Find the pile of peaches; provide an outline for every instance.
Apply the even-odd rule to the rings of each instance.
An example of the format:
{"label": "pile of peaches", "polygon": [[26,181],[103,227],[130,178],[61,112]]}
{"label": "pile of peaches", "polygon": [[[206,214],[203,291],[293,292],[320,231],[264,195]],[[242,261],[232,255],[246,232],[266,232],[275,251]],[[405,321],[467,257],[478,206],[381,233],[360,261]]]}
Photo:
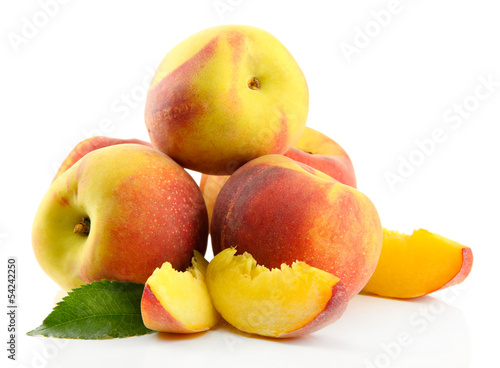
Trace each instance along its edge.
{"label": "pile of peaches", "polygon": [[[145,285],[140,307],[145,327],[161,332],[190,333],[209,330],[222,319],[244,332],[273,337],[293,337],[313,332],[339,319],[352,298],[360,292],[394,298],[415,298],[461,282],[468,276],[472,266],[471,248],[420,228],[409,235],[385,229],[371,200],[358,190],[353,165],[344,149],[331,138],[306,126],[309,98],[306,80],[296,61],[280,41],[266,31],[251,26],[228,25],[206,29],[184,40],[166,54],[153,77],[145,105],[145,122],[151,142],[95,136],[78,144],[62,164],[40,205],[33,223],[32,242],[35,255],[42,269],[65,290],[102,279],[140,283]],[[204,257],[209,235],[214,255],[209,263]],[[199,186],[187,170],[201,172]]]}

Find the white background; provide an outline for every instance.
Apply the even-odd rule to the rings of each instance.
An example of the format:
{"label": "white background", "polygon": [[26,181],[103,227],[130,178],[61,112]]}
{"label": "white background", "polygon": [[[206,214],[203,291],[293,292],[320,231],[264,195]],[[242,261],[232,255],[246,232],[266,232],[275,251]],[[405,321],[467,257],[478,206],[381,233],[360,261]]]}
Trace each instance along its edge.
{"label": "white background", "polygon": [[[495,274],[500,257],[498,233],[500,199],[498,174],[500,105],[500,9],[496,1],[421,0],[381,1],[252,1],[248,0],[160,1],[71,1],[49,8],[42,6],[49,0],[20,2],[4,1],[1,6],[0,109],[1,134],[0,227],[2,275],[6,278],[7,256],[18,257],[18,361],[8,366],[32,367],[187,366],[194,363],[206,366],[253,366],[298,367],[319,365],[333,367],[469,367],[497,366],[499,320]],[[406,302],[356,295],[340,321],[306,338],[284,341],[254,338],[223,327],[197,336],[154,335],[105,341],[77,341],[29,337],[24,334],[40,324],[60,297],[59,288],[40,270],[31,250],[30,233],[34,213],[58,166],[75,144],[91,135],[101,134],[122,138],[148,138],[143,119],[145,92],[153,71],[168,50],[184,38],[207,27],[228,23],[242,23],[261,27],[279,38],[295,57],[306,76],[310,91],[310,110],[308,125],[329,135],[347,150],[355,166],[359,187],[375,203],[385,227],[406,232],[422,227],[468,245],[474,251],[474,268],[465,283],[446,291]],[[7,310],[0,312],[1,365],[7,360]],[[399,175],[402,181],[390,187],[386,175]],[[437,130],[445,137],[437,143],[428,144]],[[417,142],[427,142],[427,153],[420,152]],[[413,170],[401,165],[402,160],[412,161]],[[344,50],[348,47],[358,47],[349,57]],[[490,91],[480,85],[490,79]],[[225,13],[214,7],[226,3]],[[6,295],[7,285],[4,281],[0,294]],[[397,342],[402,336],[407,338],[405,345]],[[464,108],[462,117],[455,111]]]}

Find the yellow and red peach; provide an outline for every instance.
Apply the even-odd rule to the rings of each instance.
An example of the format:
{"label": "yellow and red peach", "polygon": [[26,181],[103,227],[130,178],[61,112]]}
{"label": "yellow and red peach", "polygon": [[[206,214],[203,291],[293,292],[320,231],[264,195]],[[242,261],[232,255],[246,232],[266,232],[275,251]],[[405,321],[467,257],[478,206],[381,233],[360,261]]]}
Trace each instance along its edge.
{"label": "yellow and red peach", "polygon": [[299,141],[289,150],[284,155],[295,160],[306,164],[328,175],[342,183],[356,188],[357,184],[354,168],[351,160],[346,151],[335,141],[326,135],[316,130],[306,127]]}
{"label": "yellow and red peach", "polygon": [[95,150],[87,154],[53,181],[39,206],[33,222],[32,243],[35,255],[42,269],[64,289],[77,287],[81,284],[103,279],[144,283],[154,270],[168,260],[176,270],[185,270],[189,265],[194,248],[204,254],[206,249],[208,234],[208,217],[201,192],[195,181],[185,170],[166,155],[150,147],[137,144],[119,144]]}
{"label": "yellow and red peach", "polygon": [[207,209],[209,224],[211,221],[214,206],[218,195],[220,191],[229,178],[229,175],[212,175],[202,174],[200,180],[200,187]]}
{"label": "yellow and red peach", "polygon": [[88,153],[97,149],[119,144],[139,144],[147,146],[152,147],[150,143],[145,141],[133,138],[131,139],[125,139],[115,138],[104,136],[93,136],[82,141],[78,143],[68,155],[62,163],[53,179],[54,180],[80,159]]}
{"label": "yellow and red peach", "polygon": [[321,172],[282,155],[266,155],[253,160],[236,171],[228,180],[220,192],[215,203],[210,230],[214,255],[227,248],[236,247],[239,254],[249,252],[260,265],[270,268],[279,268],[282,263],[289,265],[298,260],[328,272],[340,278],[345,286],[349,299],[358,293],[368,281],[376,267],[382,245],[382,228],[376,208],[367,196],[352,187],[342,184]]}
{"label": "yellow and red peach", "polygon": [[224,25],[206,29],[191,36],[177,45],[168,52],[157,69],[148,92],[145,109],[145,123],[153,146],[168,155],[184,167],[208,174],[227,175],[246,162],[261,155],[286,152],[300,137],[305,127],[308,111],[309,98],[306,80],[296,61],[280,41],[264,30],[247,25]]}
{"label": "yellow and red peach", "polygon": [[[356,178],[353,165],[347,153],[337,142],[325,135],[311,128],[306,127],[301,137],[297,143],[284,154],[298,162],[304,163],[328,175],[342,183],[356,188]],[[229,177],[229,175],[212,175],[202,174],[200,182],[200,186],[207,208],[210,221],[216,198],[222,187]]]}

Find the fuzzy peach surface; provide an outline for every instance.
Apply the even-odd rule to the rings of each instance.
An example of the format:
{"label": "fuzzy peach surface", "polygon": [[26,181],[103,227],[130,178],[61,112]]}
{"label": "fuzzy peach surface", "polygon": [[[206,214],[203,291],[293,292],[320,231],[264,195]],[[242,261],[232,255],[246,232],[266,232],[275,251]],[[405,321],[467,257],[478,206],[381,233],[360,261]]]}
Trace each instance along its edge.
{"label": "fuzzy peach surface", "polygon": [[[53,181],[42,200],[35,216],[32,229],[32,245],[37,260],[44,271],[64,289],[76,288],[82,284],[103,279],[144,283],[154,270],[166,261],[170,261],[175,269],[185,270],[189,265],[194,248],[204,254],[208,235],[208,219],[201,191],[192,177],[181,167],[166,155],[148,146],[137,144],[118,144],[91,151]],[[86,218],[90,222],[89,234],[75,233],[75,225]]]}
{"label": "fuzzy peach surface", "polygon": [[226,248],[237,247],[238,253],[249,252],[260,264],[270,268],[279,268],[283,262],[289,265],[298,260],[331,273],[342,279],[350,298],[357,294],[365,285],[375,269],[382,245],[382,228],[376,208],[367,196],[352,187],[341,184],[325,174],[308,166],[281,155],[267,155],[249,162],[232,175],[221,190],[215,204],[210,230],[214,255]]}
{"label": "fuzzy peach surface", "polygon": [[[304,163],[313,168],[326,174],[342,183],[356,188],[357,183],[353,165],[347,153],[337,142],[320,132],[309,127],[306,127],[298,142],[284,154],[286,156],[298,162]],[[212,175],[202,174],[200,182],[200,186],[207,208],[210,221],[217,196],[225,183],[229,179],[229,175]]]}
{"label": "fuzzy peach surface", "polygon": [[[209,28],[189,37],[170,50],[159,65],[150,87],[146,101],[145,120],[151,141],[154,147],[167,154],[186,168],[210,174],[229,174],[244,163],[256,157],[271,153],[284,153],[298,140],[304,129],[308,113],[309,97],[306,80],[300,68],[290,53],[274,36],[256,27],[240,25],[225,25]],[[251,80],[259,80],[258,88],[252,88]]]}

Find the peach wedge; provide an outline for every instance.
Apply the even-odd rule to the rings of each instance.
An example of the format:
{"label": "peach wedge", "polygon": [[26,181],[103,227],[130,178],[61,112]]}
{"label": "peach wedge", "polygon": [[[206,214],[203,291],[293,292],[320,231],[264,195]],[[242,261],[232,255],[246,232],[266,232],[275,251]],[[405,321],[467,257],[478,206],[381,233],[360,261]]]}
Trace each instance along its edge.
{"label": "peach wedge", "polygon": [[384,297],[403,298],[412,298],[429,294],[437,290],[455,285],[464,281],[472,269],[473,258],[472,249],[457,242],[423,229],[415,230],[410,236],[393,230],[383,229],[383,243],[381,255],[375,271],[369,281],[364,287],[363,292],[376,294]]}
{"label": "peach wedge", "polygon": [[339,278],[319,269],[310,266],[303,262],[296,262],[289,266],[282,264],[280,269],[269,269],[256,263],[255,259],[247,251],[241,255],[235,255],[237,249],[227,248],[214,257],[207,268],[207,284],[214,306],[226,321],[241,331],[271,337],[294,337],[311,333],[337,320],[343,313],[346,308],[348,300],[345,289]]}
{"label": "peach wedge", "polygon": [[176,271],[169,262],[165,262],[161,268],[157,268],[149,278],[146,283],[141,302],[141,309],[143,321],[146,327],[156,331],[175,333],[193,333],[205,331],[211,328],[220,320],[220,316],[213,306],[209,296],[205,280],[205,274],[208,263],[201,254],[195,250],[191,266],[184,272]]}

